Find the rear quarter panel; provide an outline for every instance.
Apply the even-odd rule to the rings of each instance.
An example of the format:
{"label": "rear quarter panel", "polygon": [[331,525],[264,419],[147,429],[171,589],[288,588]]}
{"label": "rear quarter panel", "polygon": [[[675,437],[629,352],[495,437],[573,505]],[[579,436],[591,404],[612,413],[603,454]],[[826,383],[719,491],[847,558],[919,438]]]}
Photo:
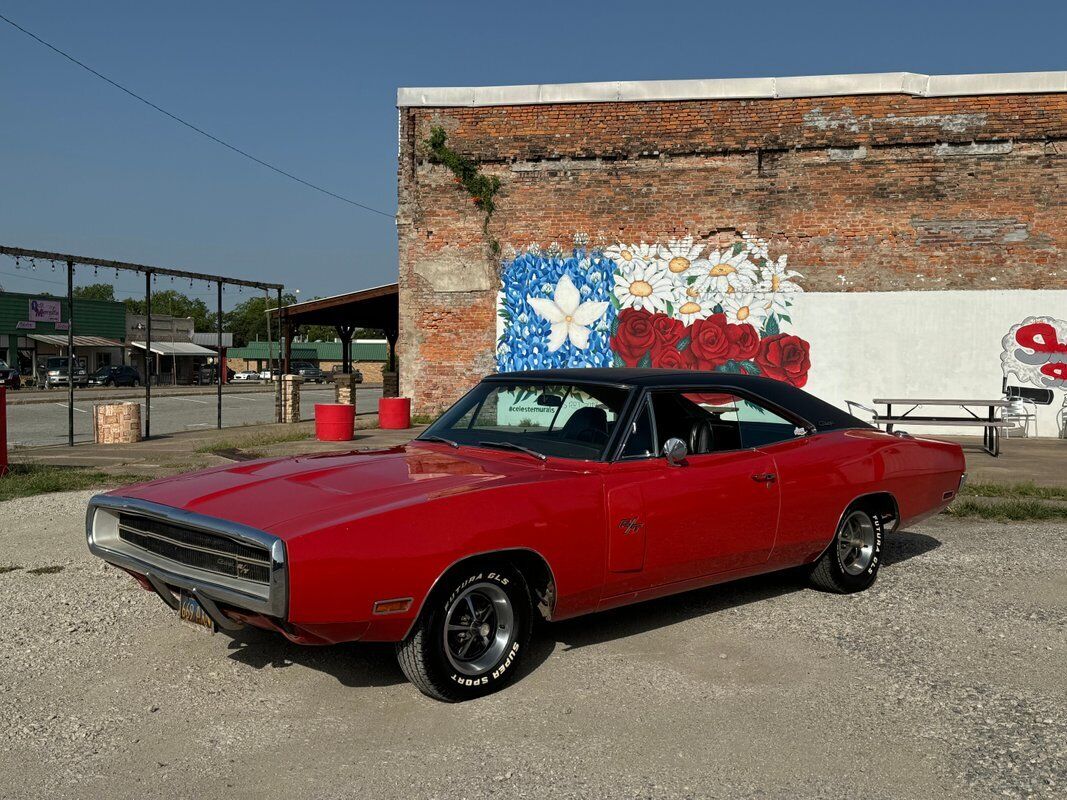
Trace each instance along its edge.
{"label": "rear quarter panel", "polygon": [[931,440],[904,438],[871,429],[856,429],[830,432],[801,438],[766,448],[775,459],[781,490],[781,513],[778,533],[770,559],[774,568],[807,563],[817,558],[831,541],[843,512],[857,497],[880,492],[889,492],[897,504],[901,526],[912,524],[945,508],[952,499],[943,499],[944,493],[956,491],[966,464],[959,445]]}
{"label": "rear quarter panel", "polygon": [[[556,591],[555,618],[569,616],[596,606],[604,577],[606,547],[602,477],[594,472],[564,472],[545,470],[520,480],[475,491],[427,496],[364,516],[357,513],[325,523],[311,514],[302,523],[307,531],[289,537],[290,591],[289,621],[327,640],[398,640],[407,633],[436,579],[452,565],[471,555],[511,549],[530,550],[542,555],[552,570]],[[414,598],[410,610],[404,614],[372,615],[374,601],[407,597]]]}

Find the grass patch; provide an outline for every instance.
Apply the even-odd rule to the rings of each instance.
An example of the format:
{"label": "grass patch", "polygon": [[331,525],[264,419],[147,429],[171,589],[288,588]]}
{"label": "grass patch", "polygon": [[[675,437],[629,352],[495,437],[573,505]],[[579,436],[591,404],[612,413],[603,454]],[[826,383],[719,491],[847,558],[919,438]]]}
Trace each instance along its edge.
{"label": "grass patch", "polygon": [[432,423],[437,419],[437,415],[423,414],[411,415],[411,423],[415,425],[428,425]]}
{"label": "grass patch", "polygon": [[1013,484],[992,484],[974,483],[966,484],[960,495],[978,497],[1031,498],[1067,501],[1067,488],[1039,486],[1032,481]]}
{"label": "grass patch", "polygon": [[311,438],[312,432],[306,431],[279,431],[265,432],[257,434],[213,441],[196,448],[195,452],[203,454],[216,454],[227,451],[244,451],[252,448],[281,443],[307,440]]}
{"label": "grass patch", "polygon": [[147,476],[128,474],[111,474],[91,469],[28,464],[11,465],[8,475],[0,478],[0,501],[48,493],[70,491],[147,481]]}
{"label": "grass patch", "polygon": [[1067,520],[1067,506],[1044,503],[1039,499],[1014,498],[998,499],[992,502],[984,502],[962,496],[945,511],[948,515],[958,517],[972,517],[1000,521],[1036,521],[1047,520],[1060,521]]}

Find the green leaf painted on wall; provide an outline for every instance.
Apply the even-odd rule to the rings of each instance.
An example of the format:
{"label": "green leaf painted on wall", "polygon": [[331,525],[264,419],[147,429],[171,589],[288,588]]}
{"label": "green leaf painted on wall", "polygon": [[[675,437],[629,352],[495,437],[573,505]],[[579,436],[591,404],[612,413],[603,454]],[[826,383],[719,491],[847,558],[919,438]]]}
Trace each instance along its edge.
{"label": "green leaf painted on wall", "polygon": [[761,371],[755,362],[749,360],[745,361],[739,362],[739,367],[746,373],[750,375],[760,375]]}
{"label": "green leaf painted on wall", "polygon": [[617,334],[619,326],[619,318],[617,314],[611,323],[610,330],[610,336],[613,337]]}
{"label": "green leaf painted on wall", "polygon": [[686,336],[677,343],[676,348],[679,352],[682,352],[689,348],[691,341],[691,337]]}
{"label": "green leaf painted on wall", "polygon": [[621,357],[617,353],[613,353],[613,367],[624,367],[625,363]]}
{"label": "green leaf painted on wall", "polygon": [[764,337],[776,335],[780,333],[780,328],[775,314],[771,314],[767,319],[764,326],[763,335]]}
{"label": "green leaf painted on wall", "polygon": [[744,248],[744,242],[738,242],[733,245],[732,251],[732,255],[737,256]]}
{"label": "green leaf painted on wall", "polygon": [[612,306],[618,311],[621,307],[621,302],[614,292],[610,292],[609,295],[609,299]]}
{"label": "green leaf painted on wall", "polygon": [[669,301],[665,301],[666,311],[668,316],[674,316],[674,308],[672,303],[668,300]]}
{"label": "green leaf painted on wall", "polygon": [[648,368],[652,367],[650,353],[646,352],[637,363],[637,367],[642,368]]}
{"label": "green leaf painted on wall", "polygon": [[713,307],[712,312],[714,314],[720,314],[724,313],[723,305],[717,304]]}

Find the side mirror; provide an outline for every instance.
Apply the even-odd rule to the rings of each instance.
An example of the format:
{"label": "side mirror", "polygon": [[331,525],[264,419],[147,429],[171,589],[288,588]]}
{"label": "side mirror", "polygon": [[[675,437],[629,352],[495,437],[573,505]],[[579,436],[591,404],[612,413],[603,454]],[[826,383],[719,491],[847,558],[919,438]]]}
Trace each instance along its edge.
{"label": "side mirror", "polygon": [[680,438],[673,437],[664,442],[663,453],[668,462],[672,466],[678,466],[685,458],[688,452],[687,446]]}

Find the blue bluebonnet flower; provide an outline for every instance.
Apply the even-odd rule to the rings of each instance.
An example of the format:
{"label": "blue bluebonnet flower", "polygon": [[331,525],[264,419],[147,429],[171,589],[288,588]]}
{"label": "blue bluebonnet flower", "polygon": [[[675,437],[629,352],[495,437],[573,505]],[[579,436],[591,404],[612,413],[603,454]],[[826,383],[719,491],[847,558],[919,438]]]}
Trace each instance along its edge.
{"label": "blue bluebonnet flower", "polygon": [[[598,253],[589,254],[579,248],[569,258],[529,250],[506,263],[502,269],[499,309],[503,331],[497,345],[497,367],[500,372],[567,367],[603,367],[612,365],[612,355],[608,342],[616,311],[609,301],[615,263]],[[609,302],[605,313],[590,329],[588,346],[581,350],[567,340],[556,352],[548,352],[550,324],[529,305],[527,297],[551,299],[560,280],[565,274],[578,290],[583,301]]]}

